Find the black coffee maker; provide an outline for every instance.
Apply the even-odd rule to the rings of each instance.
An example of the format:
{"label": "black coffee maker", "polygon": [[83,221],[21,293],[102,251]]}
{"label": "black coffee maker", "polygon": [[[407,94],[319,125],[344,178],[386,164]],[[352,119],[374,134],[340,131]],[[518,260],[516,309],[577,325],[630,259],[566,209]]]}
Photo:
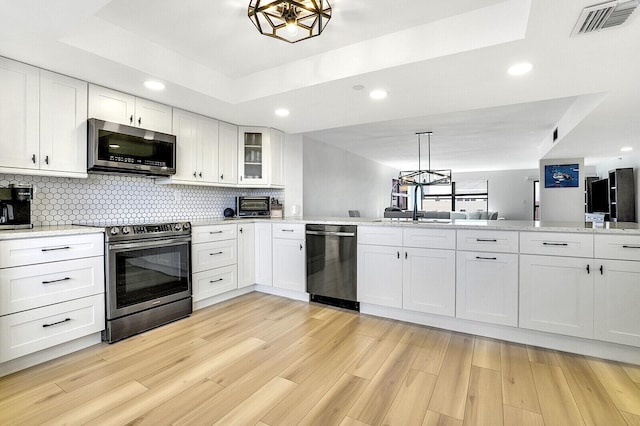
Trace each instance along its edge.
{"label": "black coffee maker", "polygon": [[11,184],[7,187],[0,187],[0,229],[13,229],[32,228],[31,215],[31,204],[33,197],[33,186],[29,184]]}

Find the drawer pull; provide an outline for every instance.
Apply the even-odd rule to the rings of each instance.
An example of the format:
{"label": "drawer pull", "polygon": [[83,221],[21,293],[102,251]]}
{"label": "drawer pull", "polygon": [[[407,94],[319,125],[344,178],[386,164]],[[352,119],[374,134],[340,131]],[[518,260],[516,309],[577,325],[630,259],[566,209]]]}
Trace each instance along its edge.
{"label": "drawer pull", "polygon": [[497,258],[495,257],[486,257],[476,256],[476,259],[483,260],[497,260]]}
{"label": "drawer pull", "polygon": [[64,281],[71,280],[71,278],[69,277],[65,277],[60,279],[48,281],[42,281],[42,284],[50,284]]}
{"label": "drawer pull", "polygon": [[622,248],[629,248],[636,249],[640,249],[640,245],[623,245]]}
{"label": "drawer pull", "polygon": [[68,246],[63,246],[65,247],[49,248],[44,248],[40,250],[43,252],[53,251],[62,250],[66,250],[71,248]]}
{"label": "drawer pull", "polygon": [[224,281],[224,279],[223,278],[219,278],[219,279],[211,281],[210,282],[210,283],[214,283]]}
{"label": "drawer pull", "polygon": [[53,326],[67,322],[72,320],[70,319],[72,318],[65,318],[65,319],[60,321],[49,324],[43,324],[42,327],[45,328]]}
{"label": "drawer pull", "polygon": [[485,239],[477,238],[476,241],[479,242],[497,242],[497,239]]}
{"label": "drawer pull", "polygon": [[219,255],[224,253],[221,251],[220,252],[212,253],[210,253],[210,256]]}
{"label": "drawer pull", "polygon": [[557,243],[543,242],[543,245],[550,246],[568,246],[568,243]]}
{"label": "drawer pull", "polygon": [[282,232],[293,232],[296,230],[290,229],[282,229]]}
{"label": "drawer pull", "polygon": [[209,232],[210,235],[219,234],[221,234],[225,231],[217,231],[213,232]]}

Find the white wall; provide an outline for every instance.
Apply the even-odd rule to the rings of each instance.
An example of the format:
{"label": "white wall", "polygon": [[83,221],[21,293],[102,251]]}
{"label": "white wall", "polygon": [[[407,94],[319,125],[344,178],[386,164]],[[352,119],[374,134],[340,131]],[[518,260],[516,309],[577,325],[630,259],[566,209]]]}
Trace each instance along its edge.
{"label": "white wall", "polygon": [[303,215],[303,139],[301,135],[291,135],[285,134],[284,146],[285,154],[284,164],[285,168],[285,203],[284,210],[285,217],[297,217]]}
{"label": "white wall", "polygon": [[528,170],[513,170],[457,173],[453,173],[453,179],[457,184],[465,181],[488,180],[488,211],[498,211],[500,217],[510,220],[533,220],[533,181],[538,178],[539,169],[530,169]]}
{"label": "white wall", "polygon": [[596,164],[596,172],[599,177],[602,178],[608,177],[608,172],[617,168],[625,168],[630,167],[634,169],[635,185],[636,213],[635,221],[638,222],[640,215],[640,194],[639,190],[640,186],[640,155],[636,155],[632,156],[625,156],[620,159],[613,159]]}
{"label": "white wall", "polygon": [[[584,178],[586,173],[583,158],[566,158],[564,159],[546,159],[540,160],[540,217],[541,221],[566,222],[584,222],[585,218],[584,204],[585,198]],[[544,188],[544,169],[546,165],[556,165],[559,164],[579,164],[579,186],[576,188]]]}
{"label": "white wall", "polygon": [[390,203],[391,180],[398,176],[398,170],[393,169],[338,148],[305,137],[303,145],[303,169],[304,173],[303,186],[305,216],[310,217],[326,216],[339,217],[348,217],[348,210],[359,210],[362,217],[382,217],[384,210]]}

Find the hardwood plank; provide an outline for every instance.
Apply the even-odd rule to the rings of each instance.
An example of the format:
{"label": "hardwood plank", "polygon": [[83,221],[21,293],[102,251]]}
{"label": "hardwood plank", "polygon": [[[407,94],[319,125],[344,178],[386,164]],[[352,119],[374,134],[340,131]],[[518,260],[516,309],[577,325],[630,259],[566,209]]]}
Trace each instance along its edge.
{"label": "hardwood plank", "polygon": [[[54,383],[44,383],[29,390],[16,394],[10,396],[6,398],[2,397],[0,401],[0,424],[8,424],[19,423],[41,407],[46,407],[50,401],[58,400],[65,394],[63,390]],[[0,382],[0,388],[3,395],[5,387],[4,383]]]}
{"label": "hardwood plank", "polygon": [[518,408],[507,405],[503,405],[504,424],[511,426],[545,426],[543,418],[541,414],[528,411]]}
{"label": "hardwood plank", "polygon": [[370,350],[354,363],[352,367],[349,371],[350,374],[369,380],[371,380],[397,344],[386,340],[377,340],[374,345]]}
{"label": "hardwood plank", "polygon": [[392,324],[394,320],[385,319],[361,314],[358,319],[358,333],[366,335],[372,337],[377,338],[381,338],[386,331]]}
{"label": "hardwood plank", "polygon": [[640,383],[640,365],[636,365],[620,363],[621,366],[627,374],[631,379],[632,380],[637,383]]}
{"label": "hardwood plank", "polygon": [[629,413],[622,411],[621,414],[629,426],[640,426],[640,416]]}
{"label": "hardwood plank", "polygon": [[343,419],[353,404],[370,381],[348,374],[344,374],[331,388],[299,423],[301,425],[332,425],[339,424]]}
{"label": "hardwood plank", "polygon": [[466,335],[456,334],[451,337],[441,369],[432,396],[429,406],[429,410],[461,420],[464,418],[465,407],[470,375],[473,349],[473,337]]}
{"label": "hardwood plank", "polygon": [[470,380],[464,417],[464,425],[476,425],[499,426],[503,425],[502,401],[501,388],[501,375],[499,371],[473,366],[471,368]]}
{"label": "hardwood plank", "polygon": [[138,426],[155,426],[163,424],[170,424],[187,414],[214,396],[221,392],[225,388],[209,380],[204,380],[172,397],[172,398],[142,414],[129,423]]}
{"label": "hardwood plank", "polygon": [[421,424],[425,416],[437,377],[414,369],[410,369],[404,382],[386,415],[382,423],[384,425],[416,425]]}
{"label": "hardwood plank", "polygon": [[584,420],[586,425],[624,425],[625,423],[623,419],[597,377],[592,371],[584,357],[562,353],[557,353],[558,361]]}
{"label": "hardwood plank", "polygon": [[243,402],[237,406],[214,424],[221,425],[255,424],[270,408],[282,399],[285,395],[293,390],[298,385],[280,377],[274,377],[272,380]]}
{"label": "hardwood plank", "polygon": [[585,425],[583,421],[573,396],[560,367],[551,366],[544,364],[536,363],[532,363],[531,366],[544,421],[548,425]]}
{"label": "hardwood plank", "polygon": [[149,390],[138,382],[132,381],[111,391],[106,393],[99,398],[94,398],[83,404],[79,405],[72,404],[64,413],[50,420],[39,424],[46,425],[77,424],[82,424],[101,414],[114,406],[119,405],[138,395],[148,391]]}
{"label": "hardwood plank", "polygon": [[428,410],[422,424],[424,426],[463,426],[463,420],[453,418],[445,415]]}
{"label": "hardwood plank", "polygon": [[417,355],[419,348],[413,345],[407,345],[402,343],[398,343],[392,352],[355,403],[349,412],[349,417],[371,424],[379,424],[384,418],[387,411],[392,404],[407,375],[409,370]]}
{"label": "hardwood plank", "polygon": [[502,386],[503,396],[503,403],[509,405],[526,410],[541,413],[536,390],[528,357],[526,347],[516,344],[503,342],[500,346],[501,350]]}
{"label": "hardwood plank", "polygon": [[340,424],[339,426],[371,426],[367,424],[346,416]]}
{"label": "hardwood plank", "polygon": [[640,415],[640,386],[631,380],[627,374],[618,363],[590,358],[588,364],[598,378],[618,409],[636,415]]}
{"label": "hardwood plank", "polygon": [[451,339],[452,333],[438,330],[431,330],[423,347],[419,353],[413,365],[414,368],[429,374],[439,375],[440,371],[447,349]]}
{"label": "hardwood plank", "polygon": [[413,345],[421,348],[427,343],[428,339],[431,329],[423,326],[418,325],[404,324],[406,330],[399,342],[404,344]]}
{"label": "hardwood plank", "polygon": [[500,346],[499,341],[483,337],[475,336],[474,339],[474,347],[472,365],[479,367],[500,371],[501,367],[500,354]]}
{"label": "hardwood plank", "polygon": [[304,381],[300,382],[296,391],[290,394],[261,420],[268,424],[278,425],[283,424],[296,424],[310,411],[317,401],[321,399],[324,394],[329,391],[343,374],[347,372],[352,363],[361,356],[369,351],[376,340],[370,337],[356,334],[342,344],[336,347],[334,351],[327,355],[323,363],[310,374]]}
{"label": "hardwood plank", "polygon": [[559,366],[557,359],[555,355],[555,351],[549,349],[530,346],[527,346],[527,350],[529,361],[532,363],[538,363],[545,364],[551,366]]}
{"label": "hardwood plank", "polygon": [[143,414],[156,407],[187,389],[205,380],[207,375],[231,362],[238,356],[248,352],[265,343],[259,339],[251,338],[239,344],[233,346],[211,358],[202,362],[196,366],[187,369],[179,376],[168,379],[162,385],[141,394],[93,419],[86,424],[102,425],[107,424],[121,425],[130,422]]}

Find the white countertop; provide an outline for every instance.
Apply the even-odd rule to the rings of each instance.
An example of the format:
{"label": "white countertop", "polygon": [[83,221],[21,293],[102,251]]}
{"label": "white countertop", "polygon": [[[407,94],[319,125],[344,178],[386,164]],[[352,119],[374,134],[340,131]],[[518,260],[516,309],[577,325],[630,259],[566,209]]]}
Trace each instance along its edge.
{"label": "white countertop", "polygon": [[104,232],[104,228],[72,225],[62,225],[58,226],[49,226],[35,227],[30,229],[0,230],[0,241],[5,240],[25,238],[48,237],[52,236],[85,234],[96,233],[100,233]]}

